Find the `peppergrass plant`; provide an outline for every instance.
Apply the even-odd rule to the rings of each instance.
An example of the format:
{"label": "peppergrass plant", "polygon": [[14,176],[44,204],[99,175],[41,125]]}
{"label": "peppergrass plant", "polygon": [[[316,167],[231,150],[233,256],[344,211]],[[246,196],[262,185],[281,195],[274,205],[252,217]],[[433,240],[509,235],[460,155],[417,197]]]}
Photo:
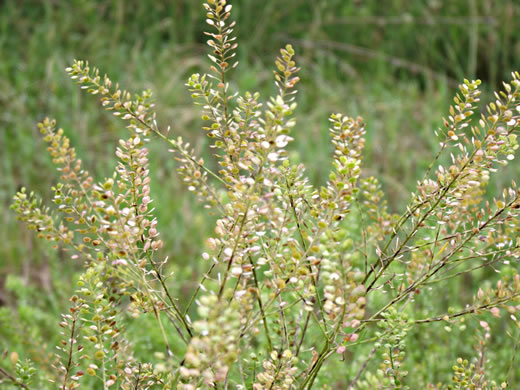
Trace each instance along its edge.
{"label": "peppergrass plant", "polygon": [[[134,96],[84,61],[75,61],[66,72],[91,94],[99,96],[103,107],[122,119],[130,133],[116,148],[117,163],[113,176],[98,183],[84,170],[64,131],[50,118],[38,124],[61,179],[53,189],[52,206],[47,206],[34,194],[23,189],[15,195],[13,209],[36,235],[65,250],[85,266],[67,312],[60,321],[63,336],[51,370],[41,370],[11,354],[14,371],[0,370],[4,382],[27,390],[36,380],[58,389],[92,388],[151,389],[292,389],[331,388],[327,366],[340,357],[356,368],[357,375],[343,378],[351,389],[406,389],[409,373],[406,367],[407,337],[414,329],[442,322],[451,325],[476,319],[480,328],[476,333],[476,355],[458,359],[450,385],[431,384],[431,388],[494,389],[507,387],[508,372],[494,381],[486,376],[486,353],[493,328],[478,315],[489,311],[495,317],[510,315],[510,321],[520,326],[514,314],[519,309],[520,275],[515,271],[502,275],[494,285],[480,286],[462,311],[453,311],[434,304],[427,316],[414,317],[418,295],[442,296],[444,281],[461,279],[484,268],[499,270],[520,256],[518,240],[520,193],[515,182],[493,201],[485,200],[490,178],[511,161],[518,146],[515,133],[520,123],[520,76],[517,72],[479,115],[479,81],[463,81],[441,129],[436,132],[441,148],[400,216],[388,212],[379,181],[361,173],[365,128],[364,120],[337,113],[330,116],[330,135],[333,146],[332,166],[326,185],[318,189],[311,185],[301,164],[290,159],[287,148],[298,125],[294,115],[298,69],[293,48],[287,44],[275,62],[276,95],[263,101],[258,93],[233,91],[230,84],[237,49],[227,0],[211,0],[204,4],[207,15],[210,73],[191,75],[186,86],[200,110],[217,164],[208,163],[156,118],[150,90]],[[206,240],[198,260],[208,268],[188,296],[173,293],[174,286],[183,282],[169,270],[152,205],[147,144],[158,137],[179,161],[178,174],[216,220],[214,235]],[[141,316],[154,318],[165,348],[150,361],[140,361],[134,353],[135,343],[127,336],[126,325]],[[364,361],[353,352],[362,343],[373,349]],[[446,155],[452,159],[448,165],[442,163]]]}

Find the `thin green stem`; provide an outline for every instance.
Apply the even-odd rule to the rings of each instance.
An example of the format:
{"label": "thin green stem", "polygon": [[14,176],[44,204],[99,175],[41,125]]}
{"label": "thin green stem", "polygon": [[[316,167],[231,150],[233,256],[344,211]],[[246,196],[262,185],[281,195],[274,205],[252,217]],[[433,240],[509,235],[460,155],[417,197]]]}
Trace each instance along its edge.
{"label": "thin green stem", "polygon": [[256,273],[256,267],[251,256],[249,256],[249,260],[252,267],[253,280],[256,288],[256,292],[257,300],[259,307],[266,336],[269,348],[269,351],[272,351],[273,349],[271,338],[269,332],[269,328],[267,323],[267,319],[264,311],[261,296],[261,290],[259,286],[258,279]]}

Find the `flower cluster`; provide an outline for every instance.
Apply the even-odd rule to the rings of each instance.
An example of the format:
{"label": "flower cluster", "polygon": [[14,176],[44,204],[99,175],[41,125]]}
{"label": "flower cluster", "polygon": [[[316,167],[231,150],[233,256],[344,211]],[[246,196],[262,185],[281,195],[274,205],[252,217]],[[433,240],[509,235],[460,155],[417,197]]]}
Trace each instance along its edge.
{"label": "flower cluster", "polygon": [[198,310],[201,319],[193,324],[196,334],[191,340],[185,356],[185,364],[180,369],[181,381],[185,383],[180,389],[189,390],[199,388],[201,384],[209,386],[225,382],[230,368],[237,358],[238,354],[237,342],[239,338],[240,324],[238,306],[236,301],[230,305],[224,304],[214,295],[202,296]]}

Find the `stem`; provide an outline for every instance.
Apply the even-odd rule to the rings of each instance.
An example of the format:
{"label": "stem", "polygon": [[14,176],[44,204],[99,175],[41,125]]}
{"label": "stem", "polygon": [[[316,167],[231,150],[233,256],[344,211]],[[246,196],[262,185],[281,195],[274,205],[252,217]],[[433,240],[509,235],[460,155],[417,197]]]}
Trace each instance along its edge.
{"label": "stem", "polygon": [[298,344],[297,347],[295,355],[296,357],[298,356],[302,345],[304,340],[304,336],[307,330],[311,314],[308,311],[307,316],[305,322],[304,327],[302,331],[302,335]]}
{"label": "stem", "polygon": [[69,344],[68,360],[67,362],[65,375],[62,386],[64,390],[65,390],[67,386],[67,382],[71,367],[72,363],[73,348],[75,332],[75,328],[77,319],[77,312],[75,312],[72,322],[71,333]]}
{"label": "stem", "polygon": [[209,269],[203,276],[202,280],[199,283],[195,291],[191,297],[189,302],[185,310],[184,311],[184,316],[187,315],[201,288],[201,287],[208,278],[212,271],[215,267],[217,263],[213,263]]}
{"label": "stem", "polygon": [[259,287],[258,281],[256,273],[255,265],[250,255],[249,259],[252,266],[252,271],[254,283],[255,283],[257,300],[259,307],[265,332],[269,347],[269,351],[273,351],[272,342],[270,336],[266,318],[261,298],[261,291]]}
{"label": "stem", "polygon": [[139,368],[135,383],[134,390],[138,390],[139,388],[140,377],[141,371],[141,363],[139,363]]}
{"label": "stem", "polygon": [[279,363],[275,373],[274,376],[273,380],[270,387],[269,386],[269,390],[272,390],[274,385],[275,385],[276,381],[278,377],[278,375],[282,367],[282,362],[283,361],[279,360]]}
{"label": "stem", "polygon": [[422,324],[441,321],[444,320],[451,319],[463,316],[469,314],[473,313],[477,313],[482,310],[486,310],[500,305],[509,301],[519,296],[520,296],[520,293],[516,293],[498,300],[485,304],[475,307],[471,307],[453,314],[446,314],[424,319],[414,321],[417,324]]}
{"label": "stem", "polygon": [[[191,307],[204,283],[209,277],[209,276],[219,261],[225,246],[226,245],[222,244],[216,257],[217,257],[217,262],[212,264],[210,268],[207,273],[203,275],[202,279],[199,283],[195,291],[191,297],[189,302],[184,312],[184,315],[186,315]],[[232,232],[236,226],[237,223],[239,218],[236,218],[230,230],[230,232]]]}
{"label": "stem", "polygon": [[228,265],[225,273],[224,278],[219,289],[218,296],[219,301],[222,296],[227,280],[236,251],[238,247],[240,237],[247,219],[247,216],[251,202],[251,198],[248,198],[243,218],[241,223],[239,229],[232,253],[230,258],[228,261]]}
{"label": "stem", "polygon": [[160,313],[157,309],[155,303],[151,299],[152,306],[154,313],[154,314],[159,325],[160,330],[165,344],[167,355],[168,357],[172,357],[172,353],[167,338],[163,325],[160,318]]}
{"label": "stem", "polygon": [[329,342],[328,339],[323,349],[318,358],[311,369],[309,375],[300,388],[302,390],[307,389],[311,389],[314,382],[321,367],[328,356],[330,356]]}
{"label": "stem", "polygon": [[347,388],[347,389],[351,390],[354,389],[354,386],[359,379],[363,371],[364,371],[372,357],[373,357],[377,349],[377,347],[373,347],[368,356],[358,371],[356,375],[353,379],[349,384]]}
{"label": "stem", "polygon": [[[308,253],[308,248],[306,244],[300,222],[297,214],[293,196],[290,192],[291,187],[286,177],[284,177],[286,184],[289,199],[291,208],[295,221],[300,238],[302,246],[304,253]],[[310,274],[315,291],[316,297],[321,315],[321,316],[325,333],[327,329],[327,324],[325,318],[325,313],[323,307],[322,301],[319,294],[317,277],[314,276],[311,264],[309,262],[308,266]],[[306,326],[302,333],[300,345],[303,341],[307,328]],[[308,317],[306,321],[308,323]]]}
{"label": "stem", "polygon": [[155,272],[156,276],[160,283],[164,291],[176,313],[190,337],[190,338],[194,336],[189,325],[180,310],[171,296],[167,287],[163,279],[157,266],[153,261],[149,255],[147,257]]}
{"label": "stem", "polygon": [[10,380],[12,383],[25,389],[29,389],[29,387],[16,379],[16,378],[9,374],[6,370],[1,367],[0,368],[0,374],[1,374]]}

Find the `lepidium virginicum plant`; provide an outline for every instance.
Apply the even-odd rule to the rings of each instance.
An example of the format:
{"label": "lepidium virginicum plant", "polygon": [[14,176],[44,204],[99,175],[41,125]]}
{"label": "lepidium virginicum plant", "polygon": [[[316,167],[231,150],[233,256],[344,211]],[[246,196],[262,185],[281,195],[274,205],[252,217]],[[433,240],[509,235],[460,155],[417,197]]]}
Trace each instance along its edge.
{"label": "lepidium virginicum plant", "polygon": [[[61,177],[54,189],[53,206],[44,206],[37,196],[23,189],[15,196],[13,209],[35,234],[67,250],[86,265],[67,314],[62,317],[63,341],[58,349],[53,380],[59,389],[74,389],[95,378],[103,389],[115,388],[128,389],[305,389],[326,387],[328,361],[342,356],[356,367],[357,375],[342,380],[352,388],[407,388],[406,338],[411,329],[442,321],[451,324],[487,311],[498,317],[505,311],[514,314],[520,290],[520,276],[515,272],[475,292],[474,298],[462,311],[432,312],[429,317],[413,317],[416,294],[440,294],[443,282],[483,268],[516,261],[520,252],[518,239],[520,194],[515,182],[492,202],[485,200],[486,189],[491,177],[514,158],[520,115],[520,76],[517,72],[478,119],[479,81],[464,81],[438,135],[441,148],[402,216],[389,214],[378,180],[361,174],[365,127],[363,120],[336,113],[330,116],[330,137],[334,146],[332,166],[326,185],[315,189],[306,178],[303,166],[288,159],[287,147],[297,123],[294,113],[298,69],[290,44],[283,48],[275,62],[276,95],[262,102],[258,93],[232,92],[229,82],[237,46],[230,17],[231,6],[224,0],[213,0],[203,4],[207,14],[210,73],[191,75],[186,86],[201,110],[205,130],[219,165],[215,171],[188,144],[157,123],[149,90],[134,96],[84,61],[75,61],[66,72],[91,94],[99,96],[103,107],[125,122],[130,136],[120,141],[115,154],[119,160],[112,177],[98,183],[83,169],[64,131],[48,118],[38,125]],[[156,137],[165,142],[180,164],[178,171],[187,186],[217,218],[214,236],[207,239],[199,260],[208,267],[190,296],[174,296],[170,290],[177,276],[168,274],[168,261],[157,256],[162,244],[151,204],[147,144]],[[137,361],[123,324],[141,315],[154,317],[164,341],[164,351],[151,362]],[[484,388],[506,387],[505,376],[497,383],[484,378],[484,364],[474,364],[460,358],[450,388],[466,388],[470,380]],[[347,352],[360,343],[372,343],[373,349],[365,363]],[[29,388],[15,373],[0,372],[22,388]],[[441,165],[445,154],[451,155],[451,164]],[[173,338],[181,345],[168,345]]]}

